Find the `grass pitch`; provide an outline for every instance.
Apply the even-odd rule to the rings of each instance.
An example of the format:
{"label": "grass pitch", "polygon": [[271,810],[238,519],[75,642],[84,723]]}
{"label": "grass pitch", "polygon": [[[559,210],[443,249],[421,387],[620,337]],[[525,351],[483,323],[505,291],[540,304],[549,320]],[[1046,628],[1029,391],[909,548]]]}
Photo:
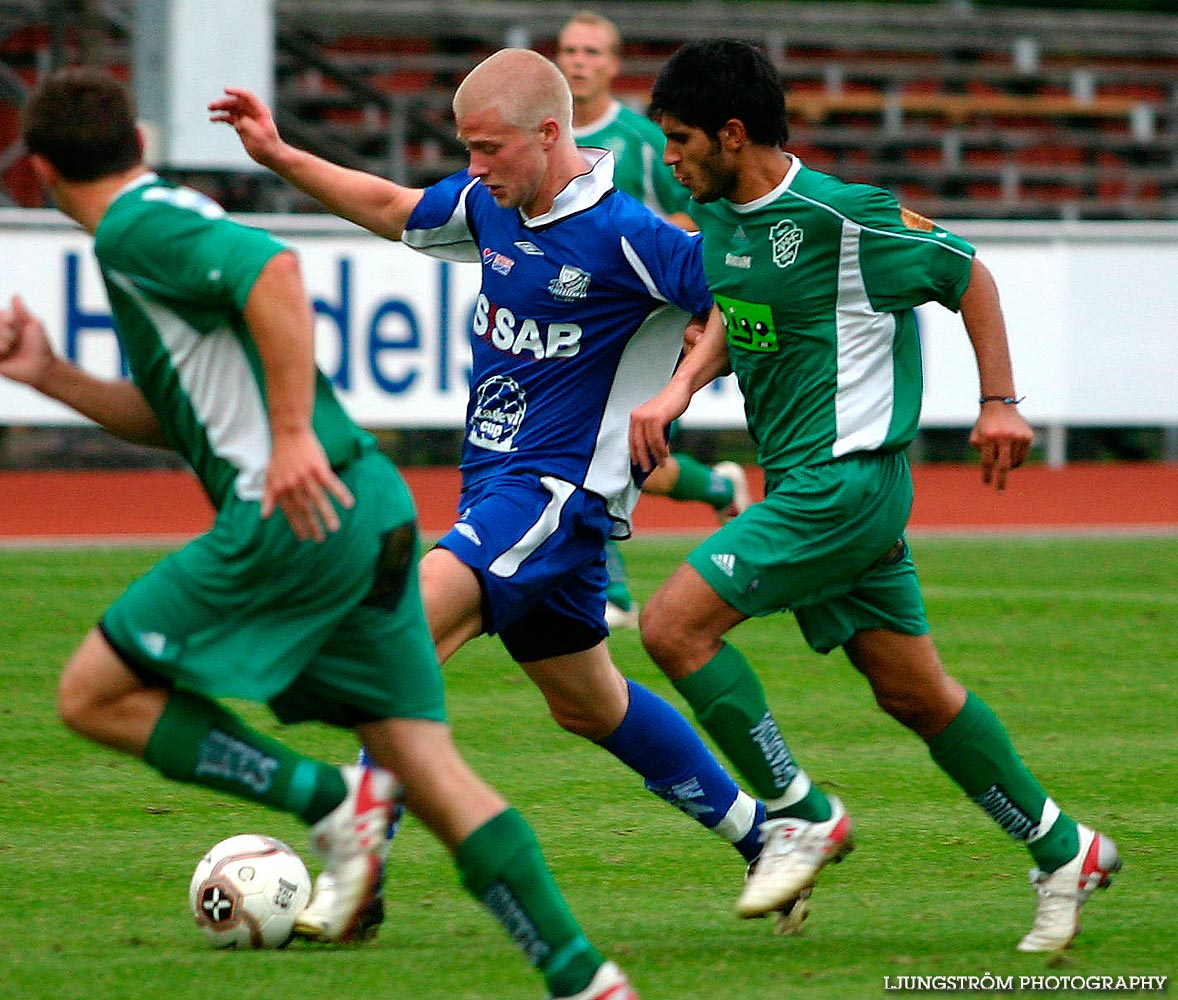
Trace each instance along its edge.
{"label": "grass pitch", "polygon": [[[841,654],[813,656],[787,616],[743,624],[731,637],[757,667],[793,752],[815,780],[844,798],[858,826],[858,850],[822,875],[803,936],[774,938],[766,921],[739,922],[730,912],[744,869],[732,849],[650,796],[614,758],[557,730],[538,695],[494,640],[478,639],[447,666],[450,710],[458,740],[470,761],[517,805],[538,831],[551,866],[592,940],[626,967],[645,1000],[764,1000],[768,998],[869,998],[895,995],[903,977],[993,975],[1020,985],[1020,978],[1178,974],[1175,837],[1178,826],[1178,538],[963,540],[917,538],[912,542],[938,644],[949,669],[997,710],[1029,764],[1061,807],[1117,839],[1126,868],[1085,910],[1085,928],[1071,952],[1054,960],[1014,952],[1034,913],[1025,851],[1011,842],[932,765],[920,742],[881,714]],[[376,941],[357,947],[294,945],[279,953],[208,951],[187,913],[187,883],[200,854],[217,839],[239,832],[266,832],[305,850],[305,831],[291,818],[195,788],[167,783],[141,764],[91,746],[61,728],[53,710],[58,667],[110,599],[161,554],[156,550],[0,551],[0,587],[7,613],[0,622],[0,959],[7,996],[61,1000],[305,997],[493,1000],[539,998],[544,989],[495,924],[461,891],[449,860],[417,822],[408,819],[396,842],[388,879],[389,919]],[[637,541],[624,546],[635,592],[641,600],[676,566],[691,541]],[[351,735],[311,725],[284,731],[254,706],[237,706],[264,729],[331,761],[351,761],[356,747]],[[635,633],[610,639],[622,670],[682,705],[641,651]]]}

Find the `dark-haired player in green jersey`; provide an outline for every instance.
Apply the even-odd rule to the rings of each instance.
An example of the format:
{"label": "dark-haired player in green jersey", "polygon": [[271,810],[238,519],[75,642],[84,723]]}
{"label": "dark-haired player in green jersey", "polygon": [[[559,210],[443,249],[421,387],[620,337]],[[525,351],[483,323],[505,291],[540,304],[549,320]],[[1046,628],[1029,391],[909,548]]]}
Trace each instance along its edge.
{"label": "dark-haired player in green jersey", "polygon": [[788,751],[754,671],[724,635],[745,618],[792,610],[810,647],[823,654],[840,646],[867,680],[880,706],[925,741],[934,760],[1002,829],[1029,848],[1039,900],[1034,925],[1017,946],[1027,952],[1056,951],[1072,942],[1082,904],[1120,865],[1115,844],[1062,812],[1023,763],[994,712],[945,672],[932,640],[905,534],[913,486],[904,450],[916,433],[923,381],[914,307],[933,300],[960,312],[977,361],[981,407],[970,441],[980,451],[983,480],[1000,488],[1027,456],[1033,433],[1019,412],[1004,323],[995,283],[968,243],[900,206],[888,192],[812,171],[786,150],[787,128],[781,78],[763,52],[741,41],[691,43],[672,56],[653,87],[652,111],[667,138],[665,159],[693,195],[692,214],[704,237],[704,268],[716,304],[705,332],[663,392],[632,414],[632,457],[645,468],[666,455],[663,428],[685,408],[693,392],[731,367],[744,393],[747,420],[766,479],[766,496],[697,547],[649,603],[640,622],[645,646],[767,807],[762,851],[736,907],[743,917],[772,912],[811,886],[821,867],[851,849],[851,824],[843,804],[814,785]]}

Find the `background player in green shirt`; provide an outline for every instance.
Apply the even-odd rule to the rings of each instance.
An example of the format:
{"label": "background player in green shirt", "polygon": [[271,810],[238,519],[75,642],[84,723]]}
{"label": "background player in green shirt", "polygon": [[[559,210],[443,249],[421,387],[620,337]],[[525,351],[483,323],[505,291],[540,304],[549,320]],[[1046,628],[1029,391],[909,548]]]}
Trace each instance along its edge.
{"label": "background player in green shirt", "polygon": [[[665,138],[655,122],[614,98],[611,89],[621,69],[621,34],[610,19],[585,9],[575,14],[558,33],[555,61],[568,81],[573,95],[573,135],[578,145],[610,149],[615,157],[614,185],[673,223],[692,232],[697,228],[686,210],[691,196],[662,161]],[[722,522],[735,516],[749,505],[746,473],[736,462],[724,461],[710,467],[685,452],[675,451],[644,481],[643,492],[684,501],[702,501],[713,508]],[[611,580],[607,592],[606,619],[611,628],[634,627],[638,621],[638,607],[629,590],[625,565],[617,542],[611,541],[607,547],[607,569]]]}
{"label": "background player in green shirt", "polygon": [[1037,866],[1032,875],[1039,897],[1034,925],[1018,945],[1023,952],[1053,951],[1066,947],[1076,932],[1080,907],[1120,864],[1114,842],[1064,814],[1024,765],[992,710],[945,672],[931,638],[912,561],[904,537],[913,489],[904,451],[916,432],[923,386],[914,307],[931,300],[960,311],[977,361],[982,399],[970,442],[980,451],[983,481],[1003,488],[1007,474],[1025,460],[1033,432],[1018,411],[1005,328],[994,280],[968,244],[898,204],[888,192],[811,171],[784,149],[787,131],[781,79],[764,53],[743,42],[714,41],[689,44],[671,58],[653,87],[652,108],[667,139],[665,158],[695,198],[692,213],[704,236],[704,268],[717,303],[707,328],[662,394],[632,414],[632,458],[645,468],[668,452],[662,429],[685,408],[693,392],[730,368],[738,375],[768,494],[697,548],[652,599],[641,618],[644,645],[767,806],[762,852],[736,908],[745,917],[770,912],[811,886],[821,867],[851,848],[851,823],[841,802],[819,790],[792,758],[750,665],[723,636],[747,617],[791,610],[811,647],[822,654],[840,646],[869,682],[880,707],[924,739],[935,762],[1013,838],[1026,844]]}
{"label": "background player in green shirt", "polygon": [[615,161],[615,185],[669,221],[693,232],[696,227],[687,211],[690,193],[674,179],[673,172],[661,161],[665,138],[655,122],[624,104],[612,94],[612,86],[621,70],[621,37],[616,25],[604,16],[587,10],[576,13],[558,33],[555,61],[568,81],[573,95],[573,135],[578,145],[605,148],[613,152]]}
{"label": "background player in green shirt", "polygon": [[[66,404],[125,439],[177,448],[194,469],[217,511],[213,528],[155,566],[117,599],[67,663],[59,686],[59,711],[68,727],[94,742],[140,758],[169,779],[201,785],[297,815],[312,826],[312,843],[324,863],[310,904],[295,926],[303,936],[332,942],[360,937],[371,924],[390,814],[398,795],[453,853],[465,887],[497,917],[541,973],[553,995],[578,1000],[637,1000],[624,975],[586,940],[553,881],[529,825],[459,757],[446,722],[440,672],[419,596],[416,525],[411,497],[397,472],[345,413],[314,362],[312,316],[295,255],[267,234],[231,221],[209,198],[162,180],[143,166],[132,100],[121,84],[99,70],[75,69],[49,75],[31,95],[21,133],[36,172],[62,210],[91,233],[130,380],[99,380],[53,354],[43,328],[17,297],[0,315],[0,373]],[[227,696],[267,703],[284,722],[311,719],[355,729],[378,766],[338,768],[307,757],[253,729],[218,701]]]}

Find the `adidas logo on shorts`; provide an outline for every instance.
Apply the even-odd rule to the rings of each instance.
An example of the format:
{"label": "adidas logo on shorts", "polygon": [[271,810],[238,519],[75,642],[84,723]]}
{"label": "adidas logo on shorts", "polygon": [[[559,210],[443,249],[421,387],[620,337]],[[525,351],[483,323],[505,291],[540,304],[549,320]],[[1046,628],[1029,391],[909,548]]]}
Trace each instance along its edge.
{"label": "adidas logo on shorts", "polygon": [[725,575],[731,578],[734,574],[735,562],[735,555],[726,553],[724,554],[712,554],[711,560],[715,566],[721,570]]}

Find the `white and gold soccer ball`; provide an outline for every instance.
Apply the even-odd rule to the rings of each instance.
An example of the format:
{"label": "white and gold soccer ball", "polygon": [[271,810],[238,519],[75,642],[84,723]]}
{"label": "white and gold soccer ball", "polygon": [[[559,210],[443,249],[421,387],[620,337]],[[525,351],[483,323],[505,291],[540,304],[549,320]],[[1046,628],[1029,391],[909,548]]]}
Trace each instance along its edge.
{"label": "white and gold soccer ball", "polygon": [[310,900],[312,880],[302,860],[289,846],[271,837],[252,834],[241,834],[222,840],[211,848],[197,865],[191,881],[189,897],[192,913],[199,928],[214,947],[281,948],[291,940],[295,920]]}

